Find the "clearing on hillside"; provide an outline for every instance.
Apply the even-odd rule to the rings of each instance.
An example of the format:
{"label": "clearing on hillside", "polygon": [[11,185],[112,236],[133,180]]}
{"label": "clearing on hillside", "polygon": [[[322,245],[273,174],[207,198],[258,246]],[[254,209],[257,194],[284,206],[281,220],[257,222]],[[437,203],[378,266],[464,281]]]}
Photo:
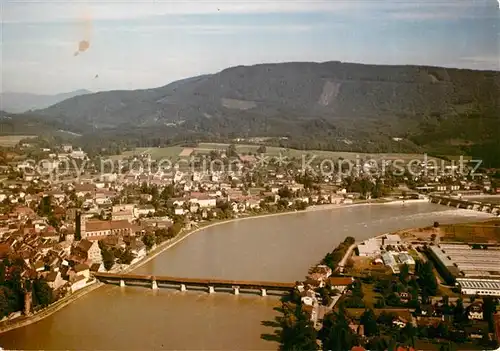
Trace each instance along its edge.
{"label": "clearing on hillside", "polygon": [[0,146],[3,147],[13,147],[17,145],[21,140],[26,139],[32,138],[36,138],[36,136],[32,135],[8,135],[4,136],[0,136]]}

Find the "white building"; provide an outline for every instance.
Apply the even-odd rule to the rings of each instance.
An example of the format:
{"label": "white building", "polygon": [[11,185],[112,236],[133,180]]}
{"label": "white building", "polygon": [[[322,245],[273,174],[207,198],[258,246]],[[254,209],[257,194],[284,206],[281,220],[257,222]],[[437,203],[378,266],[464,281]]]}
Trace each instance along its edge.
{"label": "white building", "polygon": [[76,275],[71,283],[71,292],[73,293],[85,287],[87,282],[87,278],[85,276],[81,275]]}
{"label": "white building", "polygon": [[84,151],[80,150],[76,150],[71,152],[70,156],[75,159],[80,159],[82,160],[86,158],[86,153]]}
{"label": "white building", "polygon": [[467,295],[492,296],[500,296],[500,279],[483,279],[461,278],[456,278],[456,284],[460,289],[462,294]]}
{"label": "white building", "polygon": [[380,243],[378,239],[374,238],[370,238],[370,239],[364,241],[357,246],[358,250],[358,253],[360,257],[371,257],[375,256],[380,255],[381,251],[380,250]]}

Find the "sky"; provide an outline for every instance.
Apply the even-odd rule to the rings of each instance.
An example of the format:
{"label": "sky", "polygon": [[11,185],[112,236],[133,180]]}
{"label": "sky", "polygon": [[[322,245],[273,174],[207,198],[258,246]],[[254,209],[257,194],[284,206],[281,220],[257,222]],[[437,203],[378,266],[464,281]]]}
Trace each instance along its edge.
{"label": "sky", "polygon": [[153,0],[86,0],[0,0],[1,26],[1,91],[52,94],[81,89],[92,91],[153,88],[187,77],[216,72],[232,66],[274,62],[305,61],[338,61],[377,64],[415,64],[480,69],[500,70],[500,0],[311,0],[307,1],[285,0],[255,1]]}

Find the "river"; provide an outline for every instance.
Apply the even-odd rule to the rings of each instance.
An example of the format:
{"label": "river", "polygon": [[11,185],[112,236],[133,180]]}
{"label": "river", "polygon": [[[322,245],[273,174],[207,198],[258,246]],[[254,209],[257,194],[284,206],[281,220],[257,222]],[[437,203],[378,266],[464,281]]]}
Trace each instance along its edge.
{"label": "river", "polygon": [[[278,305],[278,298],[272,296],[242,295],[236,296],[223,292],[210,295],[201,291],[152,290],[142,287],[120,287],[107,285],[94,291],[40,322],[0,335],[0,345],[6,349],[113,349],[144,350],[148,349],[183,350],[265,350],[276,349],[277,344],[260,338],[261,334],[273,333],[273,329],[262,325],[262,321],[272,320],[276,313],[272,308]],[[140,273],[189,277],[216,277],[228,279],[291,281],[302,279],[310,266],[318,261],[348,235],[361,240],[383,233],[413,227],[430,226],[434,221],[449,223],[475,220],[489,216],[483,213],[456,209],[424,202],[401,205],[392,204],[357,206],[329,210],[304,212],[282,216],[268,217],[232,222],[205,229],[192,235],[134,271]]]}

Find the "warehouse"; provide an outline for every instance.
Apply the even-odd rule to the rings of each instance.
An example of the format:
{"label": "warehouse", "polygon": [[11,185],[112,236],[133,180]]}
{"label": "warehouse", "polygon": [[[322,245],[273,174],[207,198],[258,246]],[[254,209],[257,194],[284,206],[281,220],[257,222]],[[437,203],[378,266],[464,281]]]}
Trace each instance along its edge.
{"label": "warehouse", "polygon": [[500,296],[500,279],[478,279],[460,278],[456,278],[456,284],[460,289],[462,294],[467,295],[492,296]]}
{"label": "warehouse", "polygon": [[473,249],[470,245],[450,244],[442,244],[437,246],[431,246],[429,252],[436,262],[437,267],[449,282],[453,281],[451,277],[457,278],[459,277],[468,278],[500,278],[500,269],[498,263],[500,260],[500,250],[494,248],[486,249]]}

